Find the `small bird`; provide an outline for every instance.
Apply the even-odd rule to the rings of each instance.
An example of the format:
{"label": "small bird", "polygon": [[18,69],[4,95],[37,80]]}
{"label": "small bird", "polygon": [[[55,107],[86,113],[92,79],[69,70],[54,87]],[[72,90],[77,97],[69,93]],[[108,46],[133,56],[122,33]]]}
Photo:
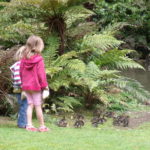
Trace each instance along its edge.
{"label": "small bird", "polygon": [[100,117],[103,113],[103,111],[99,109],[97,109],[93,112],[93,116],[99,116]]}
{"label": "small bird", "polygon": [[60,127],[67,127],[68,125],[66,118],[65,120],[65,115],[62,119],[57,122],[57,125]]}
{"label": "small bird", "polygon": [[80,127],[84,126],[84,121],[82,120],[76,120],[74,124],[74,127],[77,128],[82,128]]}
{"label": "small bird", "polygon": [[113,118],[113,125],[118,126],[127,127],[129,124],[129,118],[131,118],[127,115],[123,115],[125,114],[121,115],[120,115]]}
{"label": "small bird", "polygon": [[102,116],[98,117],[100,116],[96,116],[94,117],[93,117],[92,121],[91,119],[92,124],[94,127],[98,127],[99,124],[102,124],[108,120],[104,117],[106,116]]}
{"label": "small bird", "polygon": [[76,120],[74,124],[75,129],[76,128],[80,128],[83,127],[85,123],[84,122],[84,116],[80,114],[76,114]]}
{"label": "small bird", "polygon": [[106,111],[108,112],[105,112],[104,116],[108,118],[113,118],[115,114],[115,113],[111,111]]}
{"label": "small bird", "polygon": [[98,127],[99,123],[99,117],[95,116],[97,117],[93,117],[91,121],[93,126],[96,127]]}
{"label": "small bird", "polygon": [[77,115],[76,113],[74,118],[79,120],[80,119],[81,120],[82,119],[83,121],[84,117],[82,114],[77,113]]}

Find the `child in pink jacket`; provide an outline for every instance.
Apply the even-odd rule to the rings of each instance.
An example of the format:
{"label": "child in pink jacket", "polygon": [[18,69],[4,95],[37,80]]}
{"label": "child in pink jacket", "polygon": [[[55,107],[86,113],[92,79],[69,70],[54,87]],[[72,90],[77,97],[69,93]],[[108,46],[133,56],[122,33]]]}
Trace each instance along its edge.
{"label": "child in pink jacket", "polygon": [[[22,85],[22,90],[25,91],[28,103],[27,114],[27,123],[26,130],[31,131],[36,131],[45,132],[49,130],[44,124],[43,114],[41,105],[42,103],[42,91],[46,89],[48,90],[48,85],[45,71],[43,57],[42,59],[41,53],[44,48],[44,44],[42,39],[40,37],[36,36],[32,35],[34,36],[30,36],[27,41],[25,47],[23,60],[22,58],[20,68],[20,73]],[[32,123],[32,116],[33,108],[35,107],[37,117],[40,124],[40,126],[38,129],[33,126]]]}

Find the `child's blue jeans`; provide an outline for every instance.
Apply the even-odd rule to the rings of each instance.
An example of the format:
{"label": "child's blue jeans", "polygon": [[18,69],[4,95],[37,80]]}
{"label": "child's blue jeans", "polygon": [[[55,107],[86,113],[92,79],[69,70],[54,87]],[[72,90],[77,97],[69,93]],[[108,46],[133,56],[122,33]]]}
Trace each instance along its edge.
{"label": "child's blue jeans", "polygon": [[18,117],[17,123],[18,127],[23,128],[25,128],[27,124],[27,108],[28,104],[27,103],[27,99],[21,100],[21,95],[22,94],[18,93],[16,94],[19,106]]}

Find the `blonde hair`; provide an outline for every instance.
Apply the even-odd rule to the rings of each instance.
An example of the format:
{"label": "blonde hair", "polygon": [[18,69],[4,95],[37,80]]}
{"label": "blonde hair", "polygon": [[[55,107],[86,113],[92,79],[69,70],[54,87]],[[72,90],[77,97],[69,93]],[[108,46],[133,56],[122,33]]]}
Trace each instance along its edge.
{"label": "blonde hair", "polygon": [[38,36],[33,35],[31,36],[27,39],[27,41],[25,46],[24,57],[26,58],[30,58],[32,55],[37,54],[41,54],[41,53],[44,48],[44,43],[42,39]]}
{"label": "blonde hair", "polygon": [[21,46],[23,47],[20,47],[17,51],[14,56],[14,60],[17,61],[21,60],[24,56],[24,52],[26,47],[25,46]]}

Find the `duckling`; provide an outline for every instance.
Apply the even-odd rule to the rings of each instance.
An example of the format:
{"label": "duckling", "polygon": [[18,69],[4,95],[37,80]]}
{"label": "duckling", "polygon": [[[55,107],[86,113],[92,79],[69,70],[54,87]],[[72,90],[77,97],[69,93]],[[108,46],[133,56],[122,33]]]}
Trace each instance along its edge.
{"label": "duckling", "polygon": [[99,124],[102,124],[107,121],[106,117],[104,116],[103,116],[99,118]]}
{"label": "duckling", "polygon": [[99,118],[100,117],[96,116],[92,118],[91,121],[91,122],[94,127],[98,127],[99,123]]}
{"label": "duckling", "polygon": [[95,116],[91,121],[93,126],[96,127],[98,127],[99,124],[102,124],[107,121],[105,117],[104,116],[98,117],[100,116]]}
{"label": "duckling", "polygon": [[84,121],[82,120],[76,120],[75,124],[74,122],[74,127],[77,128],[82,128],[80,127],[84,126]]}
{"label": "duckling", "polygon": [[120,119],[121,121],[121,126],[126,127],[129,125],[129,118],[131,118],[127,115],[122,115]]}
{"label": "duckling", "polygon": [[97,109],[93,112],[93,116],[97,116],[100,117],[102,115],[103,111],[99,109]]}
{"label": "duckling", "polygon": [[129,118],[131,118],[127,115],[123,115],[125,114],[118,116],[113,118],[113,125],[117,126],[121,126],[126,127],[129,125]]}
{"label": "duckling", "polygon": [[75,116],[75,118],[79,120],[83,120],[84,118],[85,117],[81,114],[77,113]]}
{"label": "duckling", "polygon": [[77,120],[75,121],[74,126],[76,128],[82,128],[80,127],[84,126],[85,122],[84,124],[84,116],[80,114],[77,114],[76,117]]}
{"label": "duckling", "polygon": [[62,119],[57,122],[57,125],[60,127],[67,127],[68,125],[67,120],[66,122],[65,115]]}
{"label": "duckling", "polygon": [[105,112],[104,116],[109,118],[113,118],[115,114],[114,112],[108,111],[106,112]]}

